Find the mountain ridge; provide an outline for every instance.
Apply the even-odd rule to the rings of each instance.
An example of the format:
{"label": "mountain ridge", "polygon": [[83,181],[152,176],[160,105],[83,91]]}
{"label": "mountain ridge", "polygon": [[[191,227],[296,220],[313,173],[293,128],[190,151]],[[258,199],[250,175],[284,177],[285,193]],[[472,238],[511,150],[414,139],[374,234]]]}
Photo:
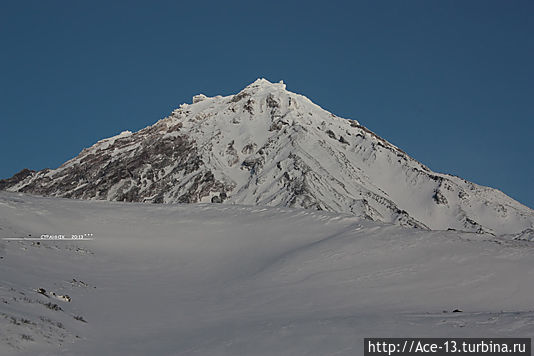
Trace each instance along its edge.
{"label": "mountain ridge", "polygon": [[167,117],[135,133],[128,131],[99,141],[56,169],[36,172],[25,169],[9,179],[0,181],[0,189],[27,193],[70,198],[162,203],[185,203],[212,202],[236,204],[296,207],[354,214],[368,219],[433,230],[455,229],[475,232],[499,234],[517,233],[534,227],[534,211],[495,189],[481,186],[458,177],[435,172],[354,120],[341,118],[323,109],[304,96],[287,91],[284,82],[272,83],[261,77],[235,95],[208,97],[202,94],[195,95],[191,104],[182,104]]}

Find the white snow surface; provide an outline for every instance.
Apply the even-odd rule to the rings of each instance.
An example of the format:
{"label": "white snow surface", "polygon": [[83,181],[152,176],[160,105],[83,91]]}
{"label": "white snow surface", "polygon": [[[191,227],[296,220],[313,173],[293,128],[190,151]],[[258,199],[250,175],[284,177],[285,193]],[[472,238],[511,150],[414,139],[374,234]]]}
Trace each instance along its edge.
{"label": "white snow surface", "polygon": [[488,234],[451,231],[428,231],[366,220],[353,215],[291,208],[211,204],[147,204],[43,198],[16,193],[0,192],[0,237],[37,237],[43,234],[93,234],[94,240],[78,241],[0,241],[0,355],[363,355],[363,337],[531,337],[534,333],[534,246],[532,242]]}
{"label": "white snow surface", "polygon": [[[353,120],[341,118],[323,109],[304,96],[287,91],[285,84],[259,79],[235,95],[208,97],[202,94],[195,96],[192,104],[183,104],[168,117],[138,132],[119,135],[99,142],[59,168],[34,174],[8,190],[65,197],[171,203],[182,202],[210,202],[213,197],[225,192],[224,204],[298,207],[353,214],[373,220],[436,230],[455,229],[465,231],[511,234],[534,228],[534,211],[497,190],[481,186],[451,175],[436,173]],[[164,154],[157,153],[136,172],[128,167],[119,167],[120,162],[142,156],[150,146],[157,147],[160,142],[176,147],[176,137],[185,137],[195,148],[181,155],[192,155],[188,161],[169,159],[165,166],[154,170],[154,165],[166,158]],[[105,191],[98,184],[109,179],[111,172],[123,178]],[[197,168],[183,169],[187,162],[200,162]],[[215,183],[205,179],[214,176]],[[98,182],[90,189],[92,182]]]}

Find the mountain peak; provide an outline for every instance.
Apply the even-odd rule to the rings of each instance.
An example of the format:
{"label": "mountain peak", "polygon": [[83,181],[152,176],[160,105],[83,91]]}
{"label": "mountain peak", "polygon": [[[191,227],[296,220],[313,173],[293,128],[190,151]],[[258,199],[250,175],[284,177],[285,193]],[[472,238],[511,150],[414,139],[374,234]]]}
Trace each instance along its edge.
{"label": "mountain peak", "polygon": [[433,172],[401,150],[353,120],[343,119],[323,109],[303,96],[287,91],[284,82],[274,83],[260,77],[236,95],[209,97],[202,94],[196,95],[192,104],[183,104],[168,117],[135,133],[126,132],[108,139],[101,140],[55,170],[26,171],[0,183],[0,189],[69,198],[165,203],[185,203],[212,202],[236,204],[295,207],[353,214],[363,218],[414,227],[442,230],[451,229],[494,234],[517,233],[534,226],[534,212],[497,190],[480,186],[457,177]]}
{"label": "mountain peak", "polygon": [[257,87],[266,88],[280,88],[284,90],[286,89],[286,85],[285,85],[283,80],[281,80],[277,83],[273,83],[268,80],[264,78],[259,78],[245,88],[259,88]]}

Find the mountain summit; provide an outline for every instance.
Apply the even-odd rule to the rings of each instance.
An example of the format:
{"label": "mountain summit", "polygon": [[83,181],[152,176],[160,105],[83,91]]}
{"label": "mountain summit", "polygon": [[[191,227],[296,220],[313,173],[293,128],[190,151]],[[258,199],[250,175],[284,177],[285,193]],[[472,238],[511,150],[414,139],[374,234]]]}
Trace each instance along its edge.
{"label": "mountain summit", "polygon": [[219,203],[297,207],[353,214],[374,220],[427,229],[452,229],[500,234],[518,233],[534,226],[534,211],[494,189],[481,186],[451,175],[435,173],[396,147],[353,120],[344,119],[326,111],[303,96],[287,91],[285,84],[258,79],[236,95],[210,97],[200,94],[193,97],[192,104],[183,104],[169,116],[135,133],[125,131],[118,135],[98,142],[58,168],[39,171],[23,170],[11,178],[0,181],[0,189],[57,197],[137,202],[170,203],[215,202]]}

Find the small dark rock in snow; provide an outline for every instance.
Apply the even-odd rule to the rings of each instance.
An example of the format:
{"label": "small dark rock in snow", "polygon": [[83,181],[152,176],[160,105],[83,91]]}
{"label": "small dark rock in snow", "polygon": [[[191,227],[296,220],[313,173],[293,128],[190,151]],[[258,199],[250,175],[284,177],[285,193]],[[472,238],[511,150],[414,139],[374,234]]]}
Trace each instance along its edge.
{"label": "small dark rock in snow", "polygon": [[49,309],[56,311],[62,311],[62,308],[60,307],[56,304],[53,304],[49,302],[43,305],[45,306]]}
{"label": "small dark rock in snow", "polygon": [[335,133],[331,130],[327,130],[326,132],[329,137],[333,139],[336,139]]}
{"label": "small dark rock in snow", "polygon": [[74,316],[73,318],[76,320],[86,323],[88,322],[82,317],[84,316]]}

